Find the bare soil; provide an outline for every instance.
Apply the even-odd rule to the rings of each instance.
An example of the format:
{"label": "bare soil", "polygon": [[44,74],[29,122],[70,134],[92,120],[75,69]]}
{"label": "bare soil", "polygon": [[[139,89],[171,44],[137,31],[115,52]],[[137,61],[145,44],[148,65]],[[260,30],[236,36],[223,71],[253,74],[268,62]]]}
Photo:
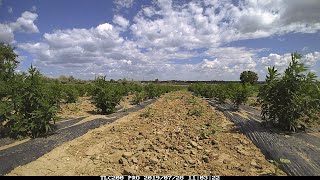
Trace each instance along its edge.
{"label": "bare soil", "polygon": [[167,94],[158,99],[155,103],[144,109],[130,114],[112,123],[90,131],[86,134],[62,145],[29,164],[16,168],[7,175],[263,175],[272,173],[275,167],[267,161],[259,149],[244,135],[235,130],[235,125],[220,112],[214,109],[205,101],[192,95],[188,92],[181,91]]}

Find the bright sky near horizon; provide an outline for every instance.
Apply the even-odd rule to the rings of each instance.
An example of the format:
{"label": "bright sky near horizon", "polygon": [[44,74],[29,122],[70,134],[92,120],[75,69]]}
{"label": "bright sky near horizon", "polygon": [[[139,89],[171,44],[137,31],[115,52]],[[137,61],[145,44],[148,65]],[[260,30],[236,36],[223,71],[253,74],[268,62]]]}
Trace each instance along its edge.
{"label": "bright sky near horizon", "polygon": [[83,79],[93,79],[95,74],[106,75],[108,79],[115,79],[124,78],[138,80],[194,80],[239,80],[240,73],[245,70],[250,70],[258,73],[260,80],[264,80],[268,66],[276,66],[281,72],[290,62],[290,53],[295,51],[304,54],[303,62],[320,77],[320,0],[166,0],[40,0],[0,0],[0,42],[8,43],[16,47],[20,63],[18,70],[25,71],[31,63],[39,68],[44,75],[55,77],[64,74]]}

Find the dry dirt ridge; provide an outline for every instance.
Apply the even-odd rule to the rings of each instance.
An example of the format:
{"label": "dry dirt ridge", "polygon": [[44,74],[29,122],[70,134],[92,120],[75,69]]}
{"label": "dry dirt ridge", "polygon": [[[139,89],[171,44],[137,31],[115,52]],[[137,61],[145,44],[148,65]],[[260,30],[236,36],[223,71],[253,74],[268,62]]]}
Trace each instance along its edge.
{"label": "dry dirt ridge", "polygon": [[314,134],[307,133],[285,134],[277,132],[273,129],[267,129],[261,125],[260,111],[246,106],[240,106],[240,111],[234,111],[231,104],[221,103],[213,100],[208,102],[222,112],[229,119],[258,147],[267,158],[277,160],[281,158],[289,159],[291,163],[282,165],[281,169],[289,175],[300,176],[320,176],[320,142],[319,133],[312,133]]}
{"label": "dry dirt ridge", "polygon": [[107,115],[93,115],[74,119],[64,120],[57,123],[57,129],[54,134],[51,135],[46,138],[27,139],[20,141],[15,142],[14,140],[6,138],[0,140],[0,175],[3,175],[9,172],[18,166],[26,164],[35,160],[59,146],[64,143],[81,136],[86,133],[91,129],[97,128],[105,124],[111,123],[120,118],[128,115],[129,113],[137,111],[142,109],[156,100],[152,99],[144,102],[139,105],[131,107],[125,110],[121,110],[113,114]]}
{"label": "dry dirt ridge", "polygon": [[[236,131],[233,123],[220,112],[214,109],[204,100],[192,96],[190,92],[180,91],[164,95],[155,102],[144,109],[123,117],[112,123],[104,125],[58,147],[32,162],[14,169],[7,175],[264,175],[272,173],[275,167],[267,161],[259,149],[244,135]],[[18,157],[9,156],[5,159],[0,159],[2,163],[30,157],[30,155],[26,154]],[[23,149],[29,152],[31,150]]]}

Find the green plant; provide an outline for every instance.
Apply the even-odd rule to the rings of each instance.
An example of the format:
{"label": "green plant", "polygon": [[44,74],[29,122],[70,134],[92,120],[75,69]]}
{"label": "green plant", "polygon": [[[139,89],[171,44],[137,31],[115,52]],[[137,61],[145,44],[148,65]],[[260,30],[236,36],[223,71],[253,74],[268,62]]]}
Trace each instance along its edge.
{"label": "green plant", "polygon": [[58,81],[54,81],[56,82],[48,83],[45,86],[46,93],[50,102],[51,103],[55,105],[59,108],[60,106],[60,104],[63,98],[63,89],[61,83]]}
{"label": "green plant", "polygon": [[215,94],[214,96],[218,101],[222,102],[225,102],[226,100],[229,96],[228,97],[228,92],[225,86],[221,85],[222,86],[218,86],[215,90]]}
{"label": "green plant", "polygon": [[1,136],[9,136],[17,138],[28,136],[33,137],[33,138],[45,135],[53,131],[55,122],[57,106],[56,101],[51,100],[46,85],[43,81],[43,77],[38,70],[31,65],[27,73],[23,73],[19,74],[14,72],[18,62],[16,60],[17,56],[9,45],[5,45],[1,42],[0,47],[0,131]]}
{"label": "green plant", "polygon": [[14,53],[14,49],[10,46],[3,43],[0,43],[0,135],[3,136],[7,135],[9,130],[8,125],[12,117],[12,112],[14,112],[14,105],[12,101],[12,91],[17,84],[15,82],[15,76],[14,71],[18,64],[18,62],[16,59],[18,56]]}
{"label": "green plant", "polygon": [[191,104],[192,108],[188,110],[188,111],[187,115],[191,116],[195,115],[196,116],[201,116],[203,114],[204,110],[204,108],[200,103],[196,97],[192,96],[191,98],[186,99],[186,102],[189,104]]}
{"label": "green plant", "polygon": [[230,90],[231,93],[230,98],[233,103],[234,103],[234,105],[237,110],[239,109],[239,105],[245,103],[247,101],[249,96],[249,92],[247,86],[249,85],[243,84],[238,84],[234,86],[232,90]]}
{"label": "green plant", "polygon": [[7,120],[5,127],[7,130],[7,135],[14,137],[20,137],[29,136],[33,138],[45,135],[53,131],[56,118],[57,107],[48,97],[45,88],[44,84],[41,79],[41,75],[39,71],[35,68],[31,66],[28,71],[29,75],[16,75],[15,79],[17,83],[11,94],[9,104],[12,104],[7,107],[12,107],[11,111],[6,118]]}
{"label": "green plant", "polygon": [[250,83],[250,84],[254,84],[258,81],[258,77],[257,73],[250,71],[243,71],[240,75],[240,79],[243,84]]}
{"label": "green plant", "polygon": [[94,82],[92,93],[92,101],[98,109],[98,111],[102,114],[109,114],[114,112],[115,110],[116,105],[118,105],[121,99],[126,93],[125,89],[124,89],[122,84],[110,84],[107,80],[106,82],[106,77],[98,77]]}
{"label": "green plant", "polygon": [[75,86],[65,85],[63,89],[63,97],[66,103],[76,103],[77,99],[78,101],[79,93]]}
{"label": "green plant", "polygon": [[305,119],[313,119],[320,110],[320,101],[319,96],[320,92],[317,80],[315,74],[310,72],[306,73],[307,69],[303,63],[297,61],[303,56],[294,52],[292,55],[292,60],[282,76],[280,76],[274,67],[268,69],[269,73],[266,78],[266,85],[262,86],[260,89],[258,97],[261,104],[262,110],[261,114],[264,121],[277,125],[281,128],[295,131],[300,122]]}
{"label": "green plant", "polygon": [[211,85],[199,84],[195,84],[188,87],[188,90],[193,92],[195,96],[202,96],[208,98],[213,98],[221,102],[225,102],[225,101],[229,96],[228,89],[229,89],[228,85],[223,85],[225,84],[219,85]]}
{"label": "green plant", "polygon": [[132,100],[132,104],[137,105],[141,103],[141,102],[145,100],[146,96],[145,92],[143,91],[139,92],[135,92]]}
{"label": "green plant", "polygon": [[269,160],[270,163],[274,165],[274,172],[272,174],[275,176],[280,175],[282,174],[280,168],[281,165],[288,164],[292,162],[288,159],[282,158],[281,157],[279,161],[273,160]]}
{"label": "green plant", "polygon": [[156,85],[151,83],[149,84],[147,84],[144,89],[145,89],[146,94],[148,98],[152,99],[153,98],[159,97],[162,93],[160,87],[160,85]]}

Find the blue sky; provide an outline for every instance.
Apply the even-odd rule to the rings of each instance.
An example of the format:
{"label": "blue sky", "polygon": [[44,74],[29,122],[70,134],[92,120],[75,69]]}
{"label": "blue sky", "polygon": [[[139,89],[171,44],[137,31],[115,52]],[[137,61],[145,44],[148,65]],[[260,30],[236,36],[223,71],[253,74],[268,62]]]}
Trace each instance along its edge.
{"label": "blue sky", "polygon": [[156,0],[152,1],[146,0],[89,0],[0,0],[0,41],[11,44],[17,48],[20,63],[18,70],[25,71],[31,63],[39,68],[43,74],[52,77],[57,77],[62,74],[71,75],[83,79],[91,79],[97,74],[106,76],[114,79],[124,78],[138,80],[151,80],[157,78],[161,80],[238,80],[241,72],[245,70],[252,70],[259,74],[260,80],[264,79],[268,66],[274,65],[282,72],[290,61],[290,52],[297,51],[305,55],[301,61],[307,64],[313,72],[320,76],[320,31],[320,2],[316,0],[244,0],[240,1],[234,0]]}

